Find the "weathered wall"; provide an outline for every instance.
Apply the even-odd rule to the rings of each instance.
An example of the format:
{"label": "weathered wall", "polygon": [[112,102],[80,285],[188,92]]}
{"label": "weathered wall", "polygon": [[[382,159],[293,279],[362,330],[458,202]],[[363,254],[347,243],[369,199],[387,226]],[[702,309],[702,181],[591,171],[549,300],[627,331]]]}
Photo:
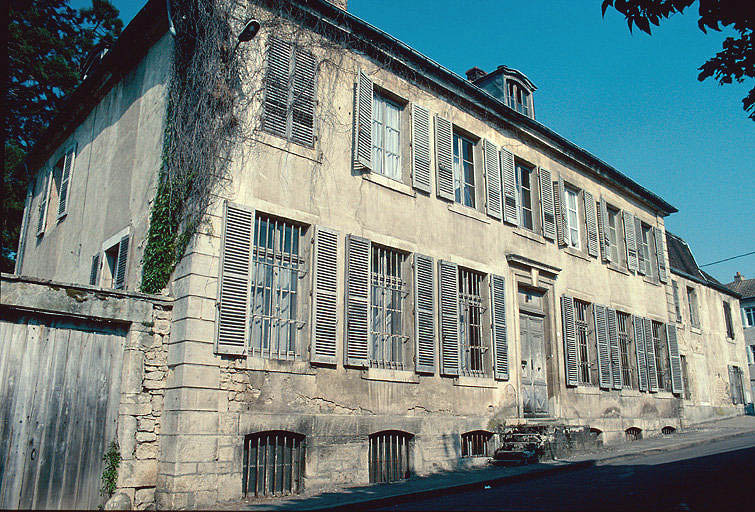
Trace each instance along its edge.
{"label": "weathered wall", "polygon": [[165,336],[169,333],[171,303],[169,299],[130,293],[121,293],[84,286],[2,274],[0,281],[0,404],[0,505],[9,508],[95,508],[105,500],[100,494],[103,456],[112,441],[118,441],[122,458],[118,475],[118,491],[127,493],[138,510],[154,505],[160,427],[165,379],[167,373]]}

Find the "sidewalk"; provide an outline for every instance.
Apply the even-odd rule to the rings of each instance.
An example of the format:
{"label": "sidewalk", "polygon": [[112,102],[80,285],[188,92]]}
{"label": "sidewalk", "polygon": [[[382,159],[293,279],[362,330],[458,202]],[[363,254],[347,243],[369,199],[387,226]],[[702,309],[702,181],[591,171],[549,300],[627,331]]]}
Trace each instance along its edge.
{"label": "sidewalk", "polygon": [[444,472],[424,477],[416,477],[400,482],[347,488],[324,492],[316,495],[304,495],[281,499],[252,499],[245,501],[219,504],[216,508],[270,511],[344,509],[369,502],[371,506],[382,503],[394,503],[404,497],[414,499],[425,494],[435,496],[501,485],[508,483],[541,477],[558,472],[577,470],[597,464],[608,464],[639,455],[671,451],[744,434],[755,432],[755,417],[742,416],[694,426],[683,432],[603,448],[596,452],[581,454],[562,460],[545,462],[523,466],[507,467],[488,466],[484,468]]}

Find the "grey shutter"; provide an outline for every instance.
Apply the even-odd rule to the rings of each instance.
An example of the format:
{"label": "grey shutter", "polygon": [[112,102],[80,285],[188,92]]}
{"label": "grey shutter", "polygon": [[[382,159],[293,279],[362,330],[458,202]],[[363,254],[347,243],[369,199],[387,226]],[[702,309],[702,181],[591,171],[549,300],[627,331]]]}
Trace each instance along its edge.
{"label": "grey shutter", "polygon": [[441,375],[459,375],[459,335],[458,286],[458,268],[456,264],[445,261],[439,261],[439,291],[441,350]]}
{"label": "grey shutter", "polygon": [[491,275],[490,284],[490,289],[492,320],[491,324],[494,349],[494,378],[500,380],[509,380],[508,351],[505,306],[505,281],[504,277],[496,275]]}
{"label": "grey shutter", "polygon": [[431,192],[430,141],[430,120],[429,111],[420,105],[412,104],[412,181],[414,188],[429,193]]}
{"label": "grey shutter", "polygon": [[605,200],[601,198],[600,201],[600,210],[598,214],[600,217],[603,229],[600,235],[601,239],[601,248],[605,249],[603,256],[604,261],[611,263],[616,263],[613,259],[610,235],[609,236],[610,226],[610,222],[608,214],[608,209]]}
{"label": "grey shutter", "polygon": [[639,386],[640,391],[648,391],[648,380],[647,363],[646,359],[644,327],[642,318],[633,315],[634,337],[634,342],[636,354]]}
{"label": "grey shutter", "polygon": [[514,155],[508,151],[502,148],[500,152],[501,166],[500,164],[503,183],[503,220],[510,224],[519,225],[519,214]]}
{"label": "grey shutter", "polygon": [[76,152],[76,144],[65,153],[63,167],[61,175],[61,180],[59,192],[59,201],[57,214],[58,218],[67,215],[70,192],[70,183],[73,171]]}
{"label": "grey shutter", "polygon": [[346,365],[364,367],[368,366],[369,346],[370,273],[370,264],[371,244],[369,240],[349,234],[346,241],[347,262],[346,267],[346,294],[345,313],[346,319],[344,360]]}
{"label": "grey shutter", "polygon": [[608,336],[607,315],[606,307],[601,305],[593,305],[598,362],[599,372],[599,383],[601,388],[608,389],[612,388],[612,380],[610,354],[610,349]]}
{"label": "grey shutter", "polygon": [[637,246],[638,264],[638,273],[644,276],[647,272],[646,265],[649,265],[649,262],[646,263],[644,256],[645,256],[642,247],[642,224],[640,218],[634,217],[635,237]]}
{"label": "grey shutter", "polygon": [[681,366],[681,360],[679,351],[676,326],[667,324],[666,329],[668,349],[670,364],[670,369],[672,385],[672,393],[681,394],[684,390]]}
{"label": "grey shutter", "polygon": [[657,259],[659,280],[665,284],[667,281],[667,276],[665,258],[664,232],[660,229],[656,227],[653,227],[653,231],[655,240],[656,253]]}
{"label": "grey shutter", "polygon": [[216,340],[215,349],[216,353],[238,355],[246,353],[247,342],[249,331],[249,308],[251,288],[250,266],[252,255],[253,232],[255,215],[252,209],[226,202],[224,206],[224,228],[221,249],[218,310],[216,325]]}
{"label": "grey shutter", "polygon": [[38,236],[44,233],[46,226],[46,222],[48,207],[49,191],[51,183],[51,171],[47,170],[44,174],[38,213],[37,236]]}
{"label": "grey shutter", "polygon": [[542,215],[543,234],[546,239],[555,240],[557,235],[554,196],[554,192],[552,184],[551,172],[540,167],[539,172],[539,179]]}
{"label": "grey shutter", "polygon": [[286,138],[289,114],[291,80],[290,67],[292,52],[292,44],[275,37],[270,37],[268,41],[267,58],[267,67],[265,79],[265,92],[263,126],[265,130],[275,135]]}
{"label": "grey shutter", "polygon": [[357,82],[355,85],[354,134],[353,166],[355,170],[365,171],[369,171],[372,166],[371,158],[373,149],[372,136],[372,128],[373,116],[372,112],[373,98],[373,82],[365,73],[360,71]]}
{"label": "grey shutter", "polygon": [[625,240],[627,255],[628,269],[637,273],[638,267],[638,250],[636,242],[634,218],[632,214],[626,211],[623,211],[623,217]]}
{"label": "grey shutter", "polygon": [[564,343],[564,352],[566,379],[567,386],[578,386],[578,363],[574,301],[573,297],[567,296],[562,296],[561,300],[563,333]]}
{"label": "grey shutter", "polygon": [[599,249],[598,244],[598,227],[596,223],[596,203],[591,193],[584,191],[583,196],[585,212],[585,225],[586,223],[588,253],[590,256],[597,257]]}
{"label": "grey shutter", "polygon": [[318,363],[336,364],[337,291],[338,243],[338,232],[318,226],[315,233],[314,250],[314,261],[312,295],[313,300],[312,313],[312,341],[310,361]]}
{"label": "grey shutter", "polygon": [[414,282],[415,304],[416,368],[417,373],[435,373],[435,316],[434,293],[434,263],[431,257],[421,255],[414,253]]}
{"label": "grey shutter", "polygon": [[93,255],[92,260],[89,284],[95,286],[98,284],[98,280],[100,264],[100,253]]}
{"label": "grey shutter", "polygon": [[608,308],[607,312],[608,330],[608,334],[610,353],[611,368],[613,380],[613,389],[621,389],[623,386],[623,377],[620,345],[618,337],[618,320],[616,310]]}
{"label": "grey shutter", "polygon": [[316,62],[314,56],[309,52],[297,48],[294,53],[294,75],[292,83],[293,92],[291,122],[291,139],[294,143],[312,147],[314,142],[315,98]]}
{"label": "grey shutter", "polygon": [[435,131],[436,169],[436,196],[452,201],[454,201],[453,160],[453,129],[450,121],[436,114],[435,119]]}
{"label": "grey shutter", "polygon": [[126,275],[129,244],[129,235],[125,235],[121,240],[118,247],[118,251],[116,265],[114,284],[114,289],[125,289],[126,285]]}
{"label": "grey shutter", "polygon": [[563,182],[560,177],[557,177],[553,184],[554,195],[554,209],[556,226],[557,242],[559,246],[563,246],[567,245],[567,237],[565,203],[565,190]]}
{"label": "grey shutter", "polygon": [[485,175],[486,177],[486,192],[487,214],[492,217],[501,220],[502,216],[501,189],[501,179],[499,155],[497,146],[488,140],[484,140],[483,145]]}
{"label": "grey shutter", "polygon": [[657,366],[655,349],[652,334],[652,320],[645,318],[644,320],[645,347],[645,352],[647,363],[648,381],[650,392],[658,392]]}

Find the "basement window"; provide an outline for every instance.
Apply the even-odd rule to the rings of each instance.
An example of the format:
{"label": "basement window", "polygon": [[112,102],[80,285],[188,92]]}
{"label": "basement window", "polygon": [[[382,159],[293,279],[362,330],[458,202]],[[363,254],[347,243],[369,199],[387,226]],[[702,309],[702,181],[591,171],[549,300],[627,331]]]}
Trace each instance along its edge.
{"label": "basement window", "polygon": [[676,432],[676,428],[671,426],[664,426],[661,430],[662,435],[670,435]]}
{"label": "basement window", "polygon": [[488,457],[490,454],[490,445],[493,435],[490,431],[478,430],[476,431],[466,432],[461,435],[461,457]]}
{"label": "basement window", "polygon": [[302,478],[304,474],[305,460],[305,436],[296,433],[285,431],[268,431],[246,435],[244,446],[243,477],[243,490],[245,496],[280,496],[300,493],[303,488]]}
{"label": "basement window", "polygon": [[410,474],[410,465],[409,461],[410,445],[413,435],[402,431],[389,430],[380,432],[370,435],[369,442],[369,483],[377,483],[397,481],[409,478]]}
{"label": "basement window", "polygon": [[631,427],[625,430],[625,436],[626,440],[631,441],[637,441],[642,439],[642,430],[637,427]]}

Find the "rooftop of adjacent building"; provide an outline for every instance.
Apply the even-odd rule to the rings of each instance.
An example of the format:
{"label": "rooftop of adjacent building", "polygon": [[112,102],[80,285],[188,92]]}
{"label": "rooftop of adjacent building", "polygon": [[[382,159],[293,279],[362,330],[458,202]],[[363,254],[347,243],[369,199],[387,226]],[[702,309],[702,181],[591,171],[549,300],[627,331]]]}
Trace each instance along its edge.
{"label": "rooftop of adjacent building", "polygon": [[755,299],[755,279],[747,279],[739,272],[737,272],[733,279],[735,280],[730,283],[726,284],[727,287],[741,296],[743,300],[751,299]]}
{"label": "rooftop of adjacent building", "polygon": [[670,269],[676,274],[699,283],[713,288],[724,293],[737,296],[741,293],[727,285],[724,285],[712,276],[701,269],[696,262],[691,249],[686,241],[678,235],[672,233],[667,230],[666,237]]}

